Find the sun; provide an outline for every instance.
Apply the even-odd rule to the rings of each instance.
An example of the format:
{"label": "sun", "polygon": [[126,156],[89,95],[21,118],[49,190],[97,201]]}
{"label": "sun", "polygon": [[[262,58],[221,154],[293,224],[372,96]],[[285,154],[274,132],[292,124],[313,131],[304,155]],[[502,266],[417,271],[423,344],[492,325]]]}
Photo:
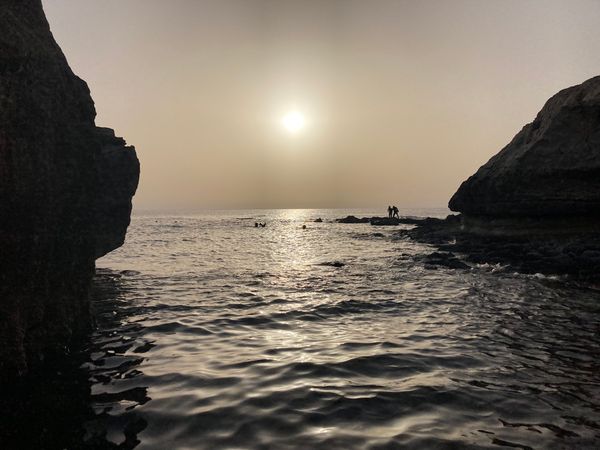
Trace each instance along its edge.
{"label": "sun", "polygon": [[283,116],[281,120],[281,123],[286,130],[291,133],[295,134],[299,132],[305,128],[306,124],[306,120],[304,115],[300,111],[294,110],[290,111]]}

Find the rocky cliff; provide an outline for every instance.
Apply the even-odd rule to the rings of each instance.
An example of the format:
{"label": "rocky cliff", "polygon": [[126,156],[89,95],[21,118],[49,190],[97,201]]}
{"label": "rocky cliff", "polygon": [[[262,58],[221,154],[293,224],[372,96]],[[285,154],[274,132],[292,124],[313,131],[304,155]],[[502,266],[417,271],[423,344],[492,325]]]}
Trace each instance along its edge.
{"label": "rocky cliff", "polygon": [[74,75],[52,35],[39,0],[0,0],[0,377],[18,374],[55,351],[64,351],[75,337],[86,332],[90,326],[88,292],[96,258],[122,244],[130,217],[132,197],[136,190],[139,174],[139,164],[134,150],[110,131],[95,127],[95,109],[86,83]]}
{"label": "rocky cliff", "polygon": [[525,126],[508,145],[462,184],[449,203],[450,209],[463,213],[443,220],[424,221],[411,230],[405,230],[400,233],[413,239],[435,245],[442,251],[433,254],[424,262],[427,268],[445,267],[462,268],[455,260],[459,254],[464,270],[483,263],[497,265],[499,270],[556,275],[566,275],[595,289],[599,286],[600,268],[600,77],[595,77],[581,84],[561,91],[548,100],[533,122]]}
{"label": "rocky cliff", "polygon": [[468,216],[490,216],[496,218],[543,218],[596,217],[600,215],[600,75],[576,86],[565,89],[550,98],[532,123],[525,126],[510,143],[461,185],[449,202],[450,210],[459,211]]}

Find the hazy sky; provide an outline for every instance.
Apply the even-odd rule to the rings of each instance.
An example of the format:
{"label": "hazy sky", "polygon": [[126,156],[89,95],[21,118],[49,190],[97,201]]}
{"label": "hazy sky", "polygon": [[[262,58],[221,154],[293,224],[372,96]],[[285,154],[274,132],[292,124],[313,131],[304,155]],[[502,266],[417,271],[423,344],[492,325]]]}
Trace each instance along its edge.
{"label": "hazy sky", "polygon": [[[443,1],[355,0],[43,0],[54,35],[76,73],[89,83],[98,113],[97,125],[112,127],[137,148],[143,169],[135,204],[137,209],[224,207],[285,207],[414,206],[443,206],[462,181],[505,145],[556,91],[600,74],[600,0],[449,0]],[[307,127],[293,136],[281,126],[280,118],[294,108],[306,115]]]}

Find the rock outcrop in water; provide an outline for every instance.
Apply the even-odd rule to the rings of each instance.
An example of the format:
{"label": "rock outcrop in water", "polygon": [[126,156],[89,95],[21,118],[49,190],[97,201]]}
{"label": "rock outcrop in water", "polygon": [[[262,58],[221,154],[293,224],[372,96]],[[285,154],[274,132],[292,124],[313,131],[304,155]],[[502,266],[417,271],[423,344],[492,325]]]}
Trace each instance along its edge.
{"label": "rock outcrop in water", "polygon": [[414,224],[421,223],[423,219],[412,218],[414,217],[389,218],[391,217],[364,217],[360,218],[350,215],[343,218],[336,219],[335,222],[339,223],[348,224],[357,224],[368,223],[375,226],[393,226],[403,224]]}
{"label": "rock outcrop in water", "polygon": [[471,216],[548,218],[553,217],[600,216],[600,75],[579,85],[565,89],[550,98],[532,123],[525,126],[508,145],[461,185],[449,202],[450,209]]}
{"label": "rock outcrop in water", "polygon": [[469,262],[499,264],[526,273],[567,274],[580,279],[597,282],[600,271],[600,76],[560,92],[549,100],[532,123],[526,125],[505,148],[462,184],[448,204],[452,210],[461,212],[462,216],[450,216],[444,221],[423,222],[414,229],[401,232],[414,239],[434,244],[444,251],[462,253]]}
{"label": "rock outcrop in water", "polygon": [[61,50],[54,40],[39,0],[0,0],[0,377],[20,374],[55,351],[64,351],[73,338],[86,332],[90,326],[88,292],[96,258],[121,245],[130,219],[131,199],[137,187],[139,164],[134,150],[112,132],[95,126],[95,109],[86,83],[73,74]]}

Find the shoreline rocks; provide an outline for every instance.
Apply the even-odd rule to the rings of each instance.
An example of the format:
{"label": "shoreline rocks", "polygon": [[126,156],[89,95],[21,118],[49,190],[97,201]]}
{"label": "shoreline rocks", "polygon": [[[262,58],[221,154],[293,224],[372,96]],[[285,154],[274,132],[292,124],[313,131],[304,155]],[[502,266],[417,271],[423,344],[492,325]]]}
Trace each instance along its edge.
{"label": "shoreline rocks", "polygon": [[597,282],[600,276],[600,75],[579,85],[564,89],[548,100],[533,122],[525,126],[509,144],[464,182],[449,201],[450,210],[462,213],[438,222],[424,222],[411,230],[404,230],[400,233],[415,240],[435,245],[440,251],[462,253],[469,262],[507,265],[518,272],[554,275],[568,275],[580,280]]}
{"label": "shoreline rocks", "polygon": [[558,232],[534,233],[477,233],[463,226],[463,216],[451,215],[446,220],[428,221],[424,220],[417,226],[409,230],[399,230],[399,236],[435,246],[438,250],[436,257],[424,263],[459,268],[452,256],[460,255],[467,262],[474,264],[499,264],[519,273],[531,274],[540,273],[546,275],[567,275],[576,280],[588,283],[597,283],[600,279],[600,234]]}

